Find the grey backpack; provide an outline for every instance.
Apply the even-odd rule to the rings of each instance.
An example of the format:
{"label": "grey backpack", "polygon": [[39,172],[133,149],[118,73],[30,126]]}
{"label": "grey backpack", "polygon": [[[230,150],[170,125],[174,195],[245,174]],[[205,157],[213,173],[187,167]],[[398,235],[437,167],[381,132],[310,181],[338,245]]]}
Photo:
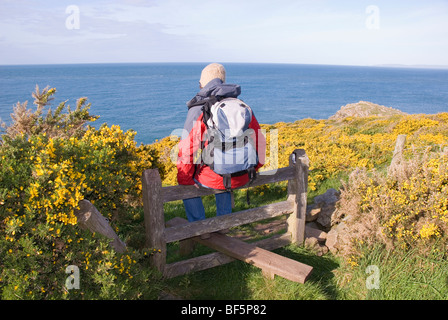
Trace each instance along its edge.
{"label": "grey backpack", "polygon": [[249,128],[253,115],[252,109],[240,99],[236,98],[228,98],[220,99],[212,96],[209,102],[203,106],[203,121],[207,128],[206,134],[202,151],[202,163],[208,166],[216,173],[223,177],[223,184],[227,190],[231,190],[231,177],[239,176],[247,174],[251,183],[256,177],[255,167],[258,165],[258,156],[256,146],[253,137],[255,133],[254,130]]}

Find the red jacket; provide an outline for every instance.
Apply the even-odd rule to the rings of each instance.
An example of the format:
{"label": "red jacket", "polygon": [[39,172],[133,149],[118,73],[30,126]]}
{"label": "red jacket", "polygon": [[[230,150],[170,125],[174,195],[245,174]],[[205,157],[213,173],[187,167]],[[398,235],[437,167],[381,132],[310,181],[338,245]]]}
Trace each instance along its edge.
{"label": "red jacket", "polygon": [[[224,84],[220,79],[214,79],[208,84],[188,103],[189,108],[182,138],[179,144],[179,150],[177,164],[178,173],[177,177],[179,185],[191,185],[195,184],[195,180],[206,187],[224,190],[223,177],[211,170],[208,166],[200,165],[200,160],[196,159],[200,156],[201,145],[207,128],[202,120],[203,116],[202,112],[201,101],[205,101],[211,95],[220,95],[226,97],[237,97],[241,91],[239,86],[230,84]],[[258,155],[259,161],[255,169],[257,170],[265,164],[266,141],[264,136],[261,131],[260,126],[254,114],[248,128],[255,130],[252,138],[255,144]],[[242,187],[249,182],[248,174],[230,178],[232,188]]]}

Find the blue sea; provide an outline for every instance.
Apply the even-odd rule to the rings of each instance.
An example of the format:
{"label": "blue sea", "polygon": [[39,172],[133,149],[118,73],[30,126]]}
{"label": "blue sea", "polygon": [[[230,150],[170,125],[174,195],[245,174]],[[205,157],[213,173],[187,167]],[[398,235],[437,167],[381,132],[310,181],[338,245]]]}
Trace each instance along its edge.
{"label": "blue sea", "polygon": [[[199,91],[198,82],[204,63],[150,63],[146,64],[96,64],[0,66],[0,118],[8,124],[14,103],[28,101],[28,107],[35,109],[31,93],[37,84],[41,88],[48,86],[57,88],[56,100],[52,103],[53,108],[63,101],[74,107],[78,98],[86,96],[91,104],[90,113],[101,117],[93,125],[97,128],[103,123],[120,125],[123,130],[136,130],[136,142],[146,144],[169,135],[176,129],[182,128],[187,112],[186,102]],[[252,107],[260,123],[293,122],[304,118],[325,119],[337,112],[344,105],[361,101],[367,101],[395,108],[411,114],[448,112],[448,69],[432,69],[348,66],[272,64],[247,64],[229,63],[225,65],[227,72],[227,83],[239,83],[243,89],[240,98]]]}

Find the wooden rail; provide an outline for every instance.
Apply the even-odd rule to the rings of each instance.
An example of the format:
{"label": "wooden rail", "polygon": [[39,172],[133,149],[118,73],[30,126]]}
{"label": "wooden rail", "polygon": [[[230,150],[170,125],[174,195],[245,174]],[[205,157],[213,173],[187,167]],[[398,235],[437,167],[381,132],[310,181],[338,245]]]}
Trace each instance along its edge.
{"label": "wooden rail", "polygon": [[284,235],[271,237],[254,244],[258,247],[271,250],[284,246],[289,243],[304,244],[305,230],[306,198],[309,160],[304,150],[298,148],[290,155],[289,166],[272,171],[258,173],[257,179],[250,186],[255,186],[284,181],[288,181],[288,198],[284,201],[242,211],[190,223],[166,222],[162,205],[166,202],[219,193],[224,191],[182,185],[166,187],[162,187],[161,179],[157,169],[145,170],[142,176],[142,183],[146,240],[146,247],[160,250],[160,253],[154,254],[151,258],[151,264],[167,277],[172,277],[217,266],[233,261],[234,258],[221,252],[217,252],[199,257],[173,263],[166,265],[166,244],[177,240],[183,243],[193,240],[197,240],[200,235],[254,222],[282,215],[289,214],[287,221],[287,231]]}

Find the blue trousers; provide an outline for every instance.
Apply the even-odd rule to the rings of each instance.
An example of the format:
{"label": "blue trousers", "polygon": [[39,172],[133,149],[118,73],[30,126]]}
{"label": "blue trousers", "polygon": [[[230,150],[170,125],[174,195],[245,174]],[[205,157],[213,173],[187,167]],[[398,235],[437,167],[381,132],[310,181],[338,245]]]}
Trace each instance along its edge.
{"label": "blue trousers", "polygon": [[[194,197],[196,198],[184,199],[183,201],[188,221],[191,222],[205,219],[205,211],[201,197]],[[225,215],[232,212],[232,207],[231,192],[225,192],[223,193],[215,194],[216,205],[217,211],[217,216]]]}

